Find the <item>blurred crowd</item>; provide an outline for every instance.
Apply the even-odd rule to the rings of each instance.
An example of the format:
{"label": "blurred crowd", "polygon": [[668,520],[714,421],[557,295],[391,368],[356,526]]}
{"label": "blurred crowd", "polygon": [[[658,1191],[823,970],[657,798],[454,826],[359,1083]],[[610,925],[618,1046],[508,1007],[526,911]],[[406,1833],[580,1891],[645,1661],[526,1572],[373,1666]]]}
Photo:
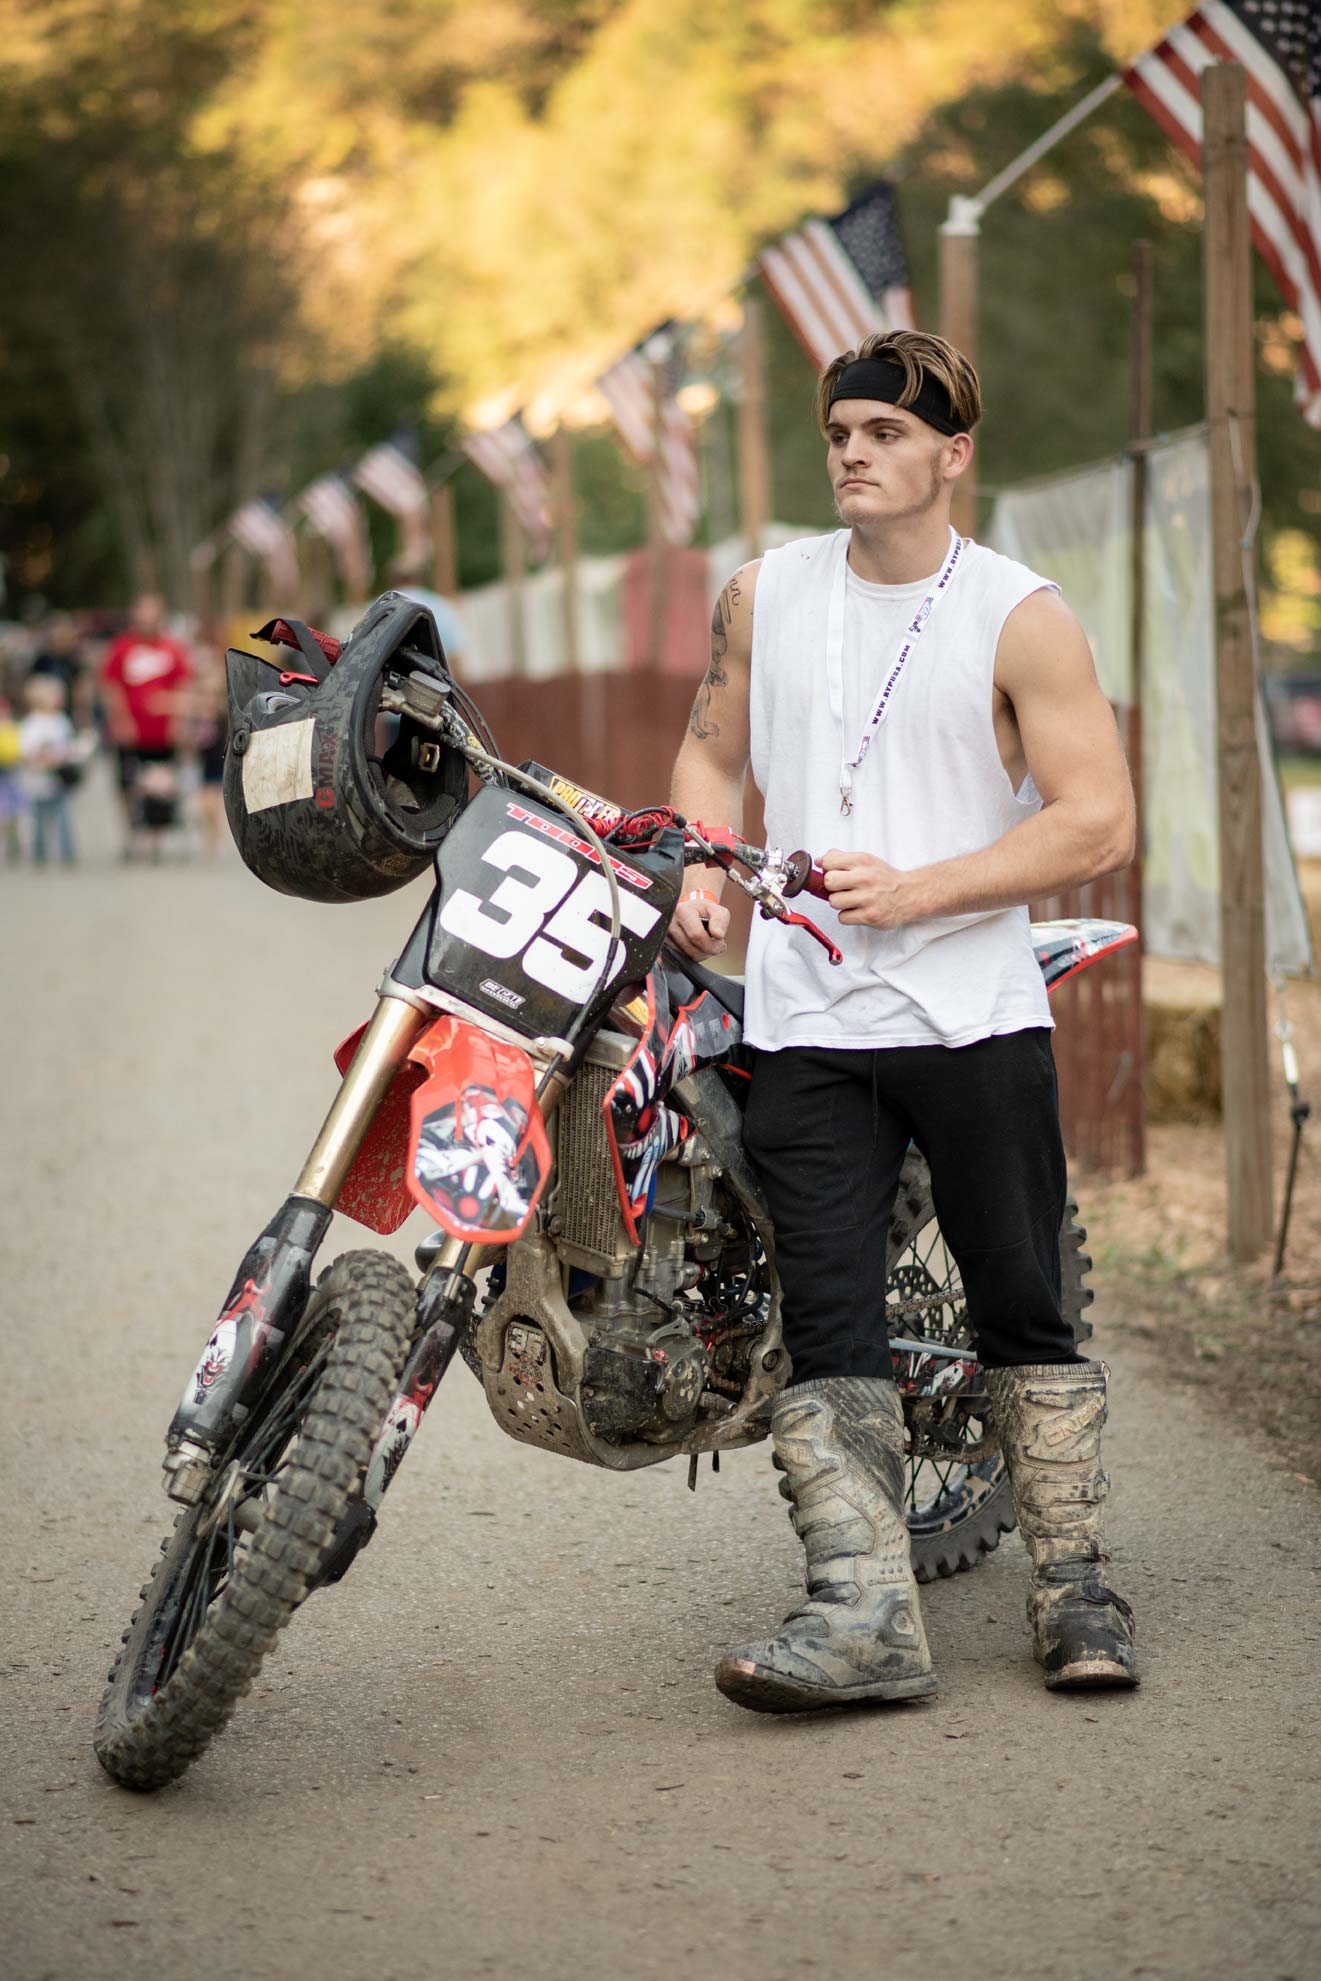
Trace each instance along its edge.
{"label": "blurred crowd", "polygon": [[224,632],[169,615],[161,597],[144,592],[126,614],[55,614],[29,623],[0,625],[0,841],[6,862],[73,865],[85,850],[105,857],[104,846],[87,847],[79,796],[97,759],[109,759],[118,796],[118,857],[127,860],[220,853],[226,835],[221,787],[226,736]]}

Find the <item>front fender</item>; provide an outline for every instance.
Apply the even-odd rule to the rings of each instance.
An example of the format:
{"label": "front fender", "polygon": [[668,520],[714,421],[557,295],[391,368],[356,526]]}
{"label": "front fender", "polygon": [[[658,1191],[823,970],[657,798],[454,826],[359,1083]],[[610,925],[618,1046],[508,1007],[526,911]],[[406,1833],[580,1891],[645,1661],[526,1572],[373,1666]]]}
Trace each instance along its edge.
{"label": "front fender", "polygon": [[405,1181],[412,1196],[452,1236],[489,1245],[510,1243],[524,1233],[552,1168],[549,1144],[536,1092],[536,1073],[529,1055],[516,1045],[496,1040],[475,1025],[444,1015],[424,1032],[410,1051],[410,1060],[424,1069],[424,1078],[411,1094],[409,1155]]}

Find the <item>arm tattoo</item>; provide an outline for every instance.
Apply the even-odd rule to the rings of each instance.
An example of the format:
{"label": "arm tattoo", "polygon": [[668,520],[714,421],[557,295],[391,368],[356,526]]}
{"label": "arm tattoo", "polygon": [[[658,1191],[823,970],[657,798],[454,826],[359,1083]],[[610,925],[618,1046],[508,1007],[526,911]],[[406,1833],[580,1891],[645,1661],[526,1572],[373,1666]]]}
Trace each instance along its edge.
{"label": "arm tattoo", "polygon": [[729,581],[716,603],[711,624],[711,660],[694,702],[690,718],[690,732],[700,740],[708,740],[719,736],[719,726],[711,718],[712,690],[727,686],[728,676],[725,663],[734,608],[742,596],[737,576]]}

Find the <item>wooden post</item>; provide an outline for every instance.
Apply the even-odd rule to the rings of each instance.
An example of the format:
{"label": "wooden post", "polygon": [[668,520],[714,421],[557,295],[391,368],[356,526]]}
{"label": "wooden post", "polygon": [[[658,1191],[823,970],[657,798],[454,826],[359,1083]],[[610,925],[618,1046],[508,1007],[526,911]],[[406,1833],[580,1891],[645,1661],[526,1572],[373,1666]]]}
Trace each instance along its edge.
{"label": "wooden post", "polygon": [[446,482],[430,491],[429,516],[432,551],[432,588],[444,597],[452,597],[458,590],[457,547],[453,484]]}
{"label": "wooden post", "polygon": [[1142,720],[1145,656],[1145,534],[1147,511],[1148,447],[1152,426],[1153,285],[1151,243],[1140,239],[1134,249],[1134,293],[1130,325],[1130,385],[1129,434],[1131,446],[1130,521],[1130,670],[1129,709],[1126,742],[1137,813],[1135,858],[1129,874],[1117,878],[1128,898],[1122,905],[1140,930],[1137,944],[1119,960],[1125,962],[1124,983],[1128,991],[1129,1023],[1121,1049],[1132,1055],[1131,1077],[1137,1088],[1130,1166],[1134,1175],[1145,1171],[1145,1067],[1146,1051],[1142,961],[1144,950],[1143,928],[1144,822],[1142,759]]}
{"label": "wooden post", "polygon": [[[976,365],[980,209],[975,202],[956,196],[951,199],[949,215],[940,230],[939,283],[939,333]],[[974,535],[977,522],[976,456],[955,488],[950,518],[961,535]]]}
{"label": "wooden post", "polygon": [[553,515],[557,559],[561,571],[563,637],[566,670],[577,675],[581,665],[578,628],[577,595],[578,532],[573,473],[573,442],[570,430],[561,422],[551,438],[551,468]]}
{"label": "wooden post", "polygon": [[1262,801],[1256,726],[1257,691],[1245,522],[1252,502],[1256,468],[1251,251],[1246,193],[1246,74],[1238,64],[1214,64],[1203,71],[1204,271],[1207,418],[1209,423],[1215,620],[1219,837],[1221,870],[1222,1074],[1227,1174],[1229,1253],[1237,1262],[1255,1258],[1271,1240],[1273,1200],[1266,994]]}
{"label": "wooden post", "polygon": [[246,574],[244,554],[238,544],[227,537],[218,555],[219,575],[217,591],[218,613],[228,632],[229,623],[242,613],[246,599]]}
{"label": "wooden post", "polygon": [[737,433],[740,515],[740,527],[749,560],[761,556],[764,534],[772,509],[771,465],[767,417],[763,313],[760,300],[752,295],[745,300],[743,325],[739,339],[740,394],[737,411]]}
{"label": "wooden post", "polygon": [[298,556],[300,580],[297,603],[302,615],[313,624],[323,624],[335,603],[335,566],[330,545],[314,531],[307,529],[298,540]]}
{"label": "wooden post", "polygon": [[664,444],[664,423],[667,400],[667,368],[663,359],[652,362],[653,440],[648,496],[649,604],[647,654],[648,664],[659,673],[662,666],[667,605],[668,545],[664,527],[662,499],[665,481]]}
{"label": "wooden post", "polygon": [[526,640],[524,587],[526,572],[526,538],[508,488],[501,488],[499,492],[501,524],[503,575],[508,591],[511,669],[516,678],[526,674]]}

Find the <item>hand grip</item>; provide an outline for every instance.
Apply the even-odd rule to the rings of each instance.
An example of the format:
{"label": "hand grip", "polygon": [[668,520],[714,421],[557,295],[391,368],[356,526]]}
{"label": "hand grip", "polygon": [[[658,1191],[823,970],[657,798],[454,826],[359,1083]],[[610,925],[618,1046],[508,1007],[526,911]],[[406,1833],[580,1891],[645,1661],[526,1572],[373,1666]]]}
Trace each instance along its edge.
{"label": "hand grip", "polygon": [[828,898],[823,871],[805,850],[800,849],[790,854],[785,862],[787,878],[783,888],[784,895],[791,898],[804,890],[816,898],[824,900]]}

